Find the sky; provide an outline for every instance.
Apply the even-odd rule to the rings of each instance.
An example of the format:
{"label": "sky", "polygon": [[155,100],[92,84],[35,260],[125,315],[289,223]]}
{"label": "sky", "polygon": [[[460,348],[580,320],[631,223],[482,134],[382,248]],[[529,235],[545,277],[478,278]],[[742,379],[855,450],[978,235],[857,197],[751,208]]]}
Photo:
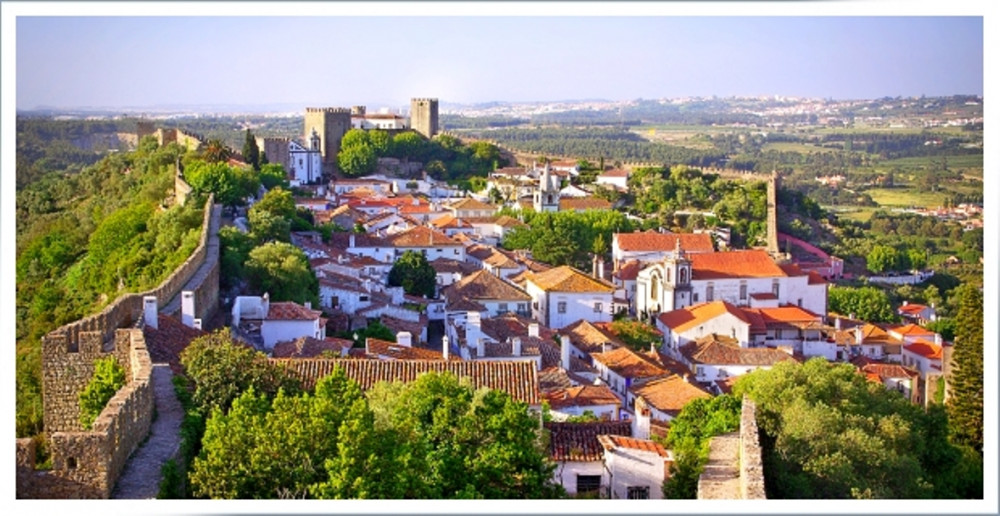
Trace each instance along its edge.
{"label": "sky", "polygon": [[937,16],[881,17],[815,16],[718,17],[714,16],[477,16],[167,17],[161,16],[21,17],[16,20],[16,105],[19,110],[47,107],[129,107],[239,105],[290,103],[333,105],[406,105],[411,97],[438,97],[442,102],[537,101],[775,95],[848,99],[925,95],[984,94],[983,16]]}

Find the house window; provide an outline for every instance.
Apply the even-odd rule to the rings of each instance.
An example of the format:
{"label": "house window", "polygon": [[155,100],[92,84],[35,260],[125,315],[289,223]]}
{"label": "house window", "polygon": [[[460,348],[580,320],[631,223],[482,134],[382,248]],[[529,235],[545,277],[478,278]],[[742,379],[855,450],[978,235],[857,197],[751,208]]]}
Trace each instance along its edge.
{"label": "house window", "polygon": [[594,304],[594,312],[597,313],[601,313],[603,308],[603,304],[599,302],[595,303]]}
{"label": "house window", "polygon": [[775,280],[772,285],[772,292],[775,297],[779,297],[780,298],[779,294],[780,288],[779,290],[779,285],[780,285],[778,280]]}
{"label": "house window", "polygon": [[565,301],[561,301],[557,303],[557,309],[558,313],[563,314],[567,313],[566,312],[566,303]]}
{"label": "house window", "polygon": [[[657,274],[653,274],[651,280],[651,285],[650,289],[651,293],[651,298],[655,300],[659,298],[659,277]],[[668,282],[669,280],[669,268],[668,270]]]}
{"label": "house window", "polygon": [[597,495],[599,492],[601,481],[601,475],[577,475],[576,492],[579,495]]}
{"label": "house window", "polygon": [[744,302],[747,298],[747,287],[746,283],[741,283],[740,286],[739,295],[739,299]]}
{"label": "house window", "polygon": [[712,302],[714,299],[714,286],[711,282],[707,285],[706,292],[706,302]]}
{"label": "house window", "polygon": [[687,282],[687,270],[686,268],[682,268],[679,270],[678,281],[681,285]]}
{"label": "house window", "polygon": [[518,302],[517,307],[518,312],[522,312],[523,313],[527,311],[527,304],[525,303],[519,303]]}
{"label": "house window", "polygon": [[703,376],[704,376],[704,370],[703,366],[696,366],[696,375],[700,377]]}
{"label": "house window", "polygon": [[649,486],[629,486],[627,489],[627,499],[649,499]]}
{"label": "house window", "polygon": [[692,298],[692,302],[694,303],[698,303],[699,301],[699,297],[698,293],[693,293]]}
{"label": "house window", "polygon": [[368,301],[369,300],[369,296],[367,295],[363,295],[359,296],[359,301],[364,302]]}
{"label": "house window", "polygon": [[453,252],[456,256],[457,255],[459,254],[459,250],[458,249],[454,249]]}
{"label": "house window", "polygon": [[335,308],[339,306],[339,296],[333,296],[331,297],[331,301],[330,303],[331,307]]}
{"label": "house window", "polygon": [[498,306],[498,312],[501,313],[506,313],[508,310],[508,304],[506,303],[499,303]]}

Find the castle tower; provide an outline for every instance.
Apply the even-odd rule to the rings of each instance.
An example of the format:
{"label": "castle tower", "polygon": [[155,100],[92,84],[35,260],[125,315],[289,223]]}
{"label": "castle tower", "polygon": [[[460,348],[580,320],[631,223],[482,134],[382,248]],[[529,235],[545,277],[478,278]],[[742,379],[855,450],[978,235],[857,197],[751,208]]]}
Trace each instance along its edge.
{"label": "castle tower", "polygon": [[438,99],[434,98],[411,98],[410,117],[410,127],[421,134],[428,138],[432,138],[438,131]]}
{"label": "castle tower", "polygon": [[767,184],[767,252],[773,257],[779,257],[780,253],[777,236],[777,193],[779,186],[779,178],[776,171],[773,170]]}
{"label": "castle tower", "polygon": [[321,153],[323,171],[324,175],[330,175],[337,171],[337,158],[340,148],[341,139],[351,127],[351,117],[349,108],[306,108],[304,123],[304,140],[309,141],[313,131],[319,136],[319,149]]}
{"label": "castle tower", "polygon": [[664,280],[664,305],[661,311],[671,311],[693,305],[691,287],[691,264],[680,244],[680,238],[678,238],[674,252],[664,260],[664,269],[666,276]]}
{"label": "castle tower", "polygon": [[534,194],[533,199],[534,208],[536,212],[554,212],[559,210],[560,194],[558,184],[558,178],[551,175],[550,164],[546,163],[539,181],[539,185]]}

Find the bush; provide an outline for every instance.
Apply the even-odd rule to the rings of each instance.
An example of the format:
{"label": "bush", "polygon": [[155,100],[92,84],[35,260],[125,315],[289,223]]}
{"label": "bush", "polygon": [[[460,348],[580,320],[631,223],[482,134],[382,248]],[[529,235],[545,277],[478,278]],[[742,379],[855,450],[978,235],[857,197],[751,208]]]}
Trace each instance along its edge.
{"label": "bush", "polygon": [[79,396],[80,410],[80,423],[86,430],[90,430],[91,426],[108,402],[115,394],[120,389],[125,385],[125,369],[111,356],[95,361],[95,374]]}

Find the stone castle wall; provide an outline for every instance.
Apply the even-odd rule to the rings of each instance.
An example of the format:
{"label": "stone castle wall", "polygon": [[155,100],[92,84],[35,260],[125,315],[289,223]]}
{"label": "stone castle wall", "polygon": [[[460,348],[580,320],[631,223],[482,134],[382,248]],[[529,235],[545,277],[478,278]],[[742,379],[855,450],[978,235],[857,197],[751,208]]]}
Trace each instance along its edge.
{"label": "stone castle wall", "polygon": [[740,427],[737,431],[713,437],[710,442],[710,450],[708,460],[699,478],[697,492],[697,499],[766,499],[765,485],[763,472],[762,451],[760,446],[755,404],[749,397],[744,395],[741,410]]}
{"label": "stone castle wall", "polygon": [[740,493],[742,499],[766,499],[763,470],[762,451],[759,440],[759,432],[756,417],[756,404],[745,394],[742,403],[740,430],[740,465],[739,469],[740,477]]}
{"label": "stone castle wall", "polygon": [[[18,498],[108,498],[129,457],[147,435],[152,421],[154,401],[151,383],[152,366],[141,328],[117,329],[112,347],[103,351],[103,335],[98,332],[85,332],[78,351],[55,347],[58,342],[50,341],[42,353],[48,363],[43,364],[43,375],[57,374],[62,382],[74,386],[93,371],[93,360],[113,355],[127,370],[127,385],[117,392],[94,422],[90,431],[82,431],[78,422],[79,410],[69,415],[68,403],[54,409],[61,412],[60,419],[73,420],[74,430],[49,431],[49,451],[52,458],[52,470],[35,471],[35,442],[31,439],[18,439],[16,445],[16,493]],[[51,409],[46,402],[46,426]],[[54,371],[51,367],[61,365],[64,369]]]}

